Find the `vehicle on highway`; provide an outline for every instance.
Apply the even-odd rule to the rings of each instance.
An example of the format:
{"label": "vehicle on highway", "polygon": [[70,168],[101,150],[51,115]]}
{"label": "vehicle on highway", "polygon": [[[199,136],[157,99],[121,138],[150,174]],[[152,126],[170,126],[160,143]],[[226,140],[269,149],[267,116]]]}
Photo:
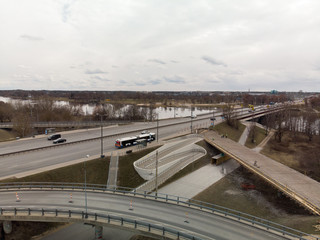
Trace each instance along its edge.
{"label": "vehicle on highway", "polygon": [[62,143],[66,142],[66,139],[62,138],[59,138],[55,140],[54,139],[53,144]]}
{"label": "vehicle on highway", "polygon": [[197,118],[197,115],[196,114],[192,114],[191,117],[192,118]]}
{"label": "vehicle on highway", "polygon": [[128,137],[117,139],[115,142],[115,147],[118,148],[122,148],[138,144],[139,140],[145,140],[148,142],[154,141],[156,138],[156,134],[151,132],[149,133],[142,134],[135,136]]}
{"label": "vehicle on highway", "polygon": [[61,134],[53,134],[49,136],[48,135],[48,140],[55,140],[61,138]]}

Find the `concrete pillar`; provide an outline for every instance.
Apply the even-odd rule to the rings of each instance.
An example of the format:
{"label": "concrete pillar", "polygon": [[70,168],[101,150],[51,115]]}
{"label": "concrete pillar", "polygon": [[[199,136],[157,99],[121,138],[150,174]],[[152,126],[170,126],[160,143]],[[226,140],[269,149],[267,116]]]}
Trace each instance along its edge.
{"label": "concrete pillar", "polygon": [[104,239],[102,238],[103,234],[103,227],[101,226],[95,225],[95,240],[100,240]]}
{"label": "concrete pillar", "polygon": [[10,221],[4,221],[3,224],[3,229],[6,234],[10,234],[12,231],[12,222]]}

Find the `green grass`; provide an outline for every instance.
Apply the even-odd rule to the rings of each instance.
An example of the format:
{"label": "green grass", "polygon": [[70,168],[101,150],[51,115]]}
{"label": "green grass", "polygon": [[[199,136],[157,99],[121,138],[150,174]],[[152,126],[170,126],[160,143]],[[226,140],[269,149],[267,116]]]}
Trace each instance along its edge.
{"label": "green grass", "polygon": [[245,146],[249,148],[254,148],[260,144],[265,138],[266,137],[265,133],[265,129],[263,129],[259,127],[255,126],[255,135],[254,142],[252,142],[252,136],[251,138],[250,133],[246,141]]}
{"label": "green grass", "polygon": [[[84,163],[79,163],[73,165],[60,168],[40,173],[32,175],[17,179],[7,179],[0,182],[61,182],[65,182],[84,183]],[[102,159],[97,159],[86,162],[87,183],[100,184],[107,184],[109,168],[110,159],[111,158],[107,157]]]}
{"label": "green grass", "polygon": [[15,139],[16,135],[13,131],[9,131],[2,129],[0,129],[0,142],[4,141],[8,141],[13,140]]}
{"label": "green grass", "polygon": [[239,122],[239,127],[238,129],[230,127],[226,122],[223,122],[214,126],[213,130],[217,131],[219,134],[223,134],[226,135],[227,133],[228,138],[232,139],[233,141],[238,142],[246,126],[240,123]]}
{"label": "green grass", "polygon": [[203,140],[196,144],[206,149],[207,150],[207,154],[194,162],[190,164],[178,172],[168,179],[165,183],[158,187],[163,187],[175,181],[204,166],[210,163],[212,154],[211,155],[212,148],[210,145]]}
{"label": "green grass", "polygon": [[118,184],[116,185],[123,187],[135,188],[144,183],[145,181],[135,170],[133,164],[135,161],[141,158],[151,152],[157,149],[159,147],[152,147],[154,148],[149,148],[138,152],[134,152],[127,155],[119,158],[119,163],[118,168],[119,166],[118,173]]}

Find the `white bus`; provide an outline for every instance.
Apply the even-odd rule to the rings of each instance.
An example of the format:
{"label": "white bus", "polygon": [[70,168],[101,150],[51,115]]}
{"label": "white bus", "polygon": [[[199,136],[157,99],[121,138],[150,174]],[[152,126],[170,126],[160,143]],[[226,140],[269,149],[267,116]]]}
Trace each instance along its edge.
{"label": "white bus", "polygon": [[137,140],[141,140],[145,139],[148,142],[154,141],[156,138],[156,134],[154,133],[147,133],[145,134],[141,134],[136,136],[121,138],[116,140],[115,143],[115,147],[118,148],[122,148],[138,144],[139,141]]}

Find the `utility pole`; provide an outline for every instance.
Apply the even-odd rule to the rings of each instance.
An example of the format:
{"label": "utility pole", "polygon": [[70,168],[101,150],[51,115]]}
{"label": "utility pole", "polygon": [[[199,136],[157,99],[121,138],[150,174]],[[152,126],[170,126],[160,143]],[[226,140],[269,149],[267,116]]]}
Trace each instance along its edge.
{"label": "utility pole", "polygon": [[156,172],[155,187],[156,195],[157,197],[158,187],[158,151],[156,151]]}
{"label": "utility pole", "polygon": [[193,116],[192,111],[192,106],[191,108],[191,125],[190,127],[191,131],[191,135],[192,133],[192,120]]}
{"label": "utility pole", "polygon": [[159,136],[159,114],[157,114],[157,142],[158,144]]}
{"label": "utility pole", "polygon": [[104,158],[103,151],[103,132],[102,119],[103,115],[100,115],[101,125],[101,156],[99,157]]}
{"label": "utility pole", "polygon": [[[87,191],[87,187],[86,172],[86,161],[84,161],[84,173],[85,177],[84,175],[85,179],[85,218],[88,218],[87,207],[87,193],[86,189]],[[88,158],[89,158],[89,155],[85,156]]]}

